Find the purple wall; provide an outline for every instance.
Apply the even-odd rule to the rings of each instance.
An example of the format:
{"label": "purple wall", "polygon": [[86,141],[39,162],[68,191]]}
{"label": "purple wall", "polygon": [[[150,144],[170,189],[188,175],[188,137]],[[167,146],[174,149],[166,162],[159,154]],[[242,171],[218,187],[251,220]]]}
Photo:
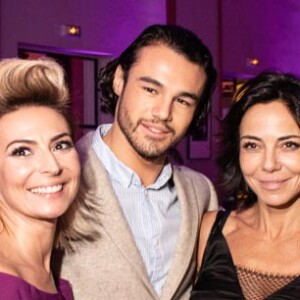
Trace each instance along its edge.
{"label": "purple wall", "polygon": [[[144,27],[153,23],[166,23],[166,6],[165,1],[157,0],[112,0],[62,0],[41,1],[29,0],[1,0],[1,39],[0,52],[2,57],[11,57],[17,55],[17,43],[21,42],[47,46],[71,48],[116,54],[128,44]],[[61,24],[76,24],[82,27],[82,35],[80,39],[72,38],[67,38],[61,35]]]}
{"label": "purple wall", "polygon": [[[218,1],[216,0],[205,1],[193,0],[189,0],[187,6],[187,2],[183,0],[177,0],[177,13],[176,17],[177,23],[186,27],[195,32],[209,48],[213,56],[216,68],[220,70],[219,45],[219,28]],[[187,158],[187,154],[189,151],[189,142],[185,141],[179,145],[180,152],[184,154],[184,159],[185,165],[202,172],[212,179],[215,183],[217,180],[218,174],[215,162],[217,147],[216,135],[219,131],[219,123],[217,120],[220,114],[219,83],[214,95],[211,118],[211,130],[209,140],[203,146],[200,144],[198,148],[209,147],[210,153],[210,158],[200,158],[191,160]]]}
{"label": "purple wall", "polygon": [[[258,1],[240,0],[225,0],[220,2],[222,3],[222,17],[223,21],[222,30],[223,41],[222,52],[223,68],[224,72],[236,74],[255,74],[266,69],[278,69],[287,72],[291,72],[300,75],[300,65],[299,61],[300,53],[300,1],[294,0],[262,0]],[[246,61],[246,57],[257,57],[260,61],[260,65],[256,68],[247,68]]]}

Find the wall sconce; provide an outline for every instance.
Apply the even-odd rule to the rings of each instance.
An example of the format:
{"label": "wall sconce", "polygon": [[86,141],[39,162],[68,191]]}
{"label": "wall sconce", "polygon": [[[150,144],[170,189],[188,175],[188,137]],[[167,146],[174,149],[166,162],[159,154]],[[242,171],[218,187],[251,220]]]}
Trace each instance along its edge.
{"label": "wall sconce", "polygon": [[62,25],[61,29],[62,33],[63,36],[78,37],[80,37],[81,33],[81,29],[80,26],[76,25]]}
{"label": "wall sconce", "polygon": [[254,57],[249,58],[249,56],[246,60],[246,63],[247,67],[257,67],[260,63],[259,59]]}

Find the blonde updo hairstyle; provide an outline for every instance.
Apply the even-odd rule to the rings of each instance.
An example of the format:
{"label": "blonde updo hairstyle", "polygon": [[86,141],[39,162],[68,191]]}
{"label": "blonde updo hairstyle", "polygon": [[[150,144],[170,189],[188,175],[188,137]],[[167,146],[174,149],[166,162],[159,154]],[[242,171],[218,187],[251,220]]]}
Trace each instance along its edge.
{"label": "blonde updo hairstyle", "polygon": [[72,118],[69,103],[70,97],[68,88],[65,79],[65,73],[63,68],[56,62],[52,59],[44,57],[46,58],[32,60],[28,60],[16,58],[5,59],[0,62],[0,117],[10,112],[17,110],[21,107],[28,106],[45,106],[53,109],[62,115],[66,120],[70,128],[72,136],[74,137],[74,122]]}

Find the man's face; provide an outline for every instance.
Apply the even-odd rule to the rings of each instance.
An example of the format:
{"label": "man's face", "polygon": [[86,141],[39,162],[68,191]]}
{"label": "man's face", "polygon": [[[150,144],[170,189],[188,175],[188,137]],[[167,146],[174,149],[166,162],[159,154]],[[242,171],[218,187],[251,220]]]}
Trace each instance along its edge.
{"label": "man's face", "polygon": [[116,72],[114,82],[114,89],[119,98],[115,116],[115,127],[125,139],[120,139],[120,147],[125,151],[127,147],[133,149],[138,155],[147,160],[153,161],[159,159],[164,158],[168,150],[178,142],[185,134],[192,120],[201,94],[206,80],[206,76],[204,70],[173,50],[163,45],[146,46],[140,50],[137,60],[132,66],[129,72],[128,77],[125,83],[122,70],[119,66]]}

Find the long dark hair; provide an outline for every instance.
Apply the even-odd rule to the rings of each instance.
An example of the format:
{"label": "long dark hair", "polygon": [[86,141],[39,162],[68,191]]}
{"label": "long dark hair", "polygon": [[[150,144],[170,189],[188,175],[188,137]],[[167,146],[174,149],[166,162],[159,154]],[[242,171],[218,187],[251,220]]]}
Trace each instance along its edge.
{"label": "long dark hair", "polygon": [[224,122],[223,143],[223,147],[220,155],[218,159],[218,163],[223,175],[223,180],[222,185],[227,193],[227,197],[237,200],[234,206],[243,207],[251,207],[257,200],[256,196],[247,185],[242,174],[239,162],[240,148],[239,150],[240,138],[239,129],[243,117],[249,108],[258,103],[267,103],[279,100],[286,105],[300,128],[300,82],[298,78],[293,75],[276,72],[263,72],[244,84],[237,93],[233,100],[233,104],[226,117]]}

